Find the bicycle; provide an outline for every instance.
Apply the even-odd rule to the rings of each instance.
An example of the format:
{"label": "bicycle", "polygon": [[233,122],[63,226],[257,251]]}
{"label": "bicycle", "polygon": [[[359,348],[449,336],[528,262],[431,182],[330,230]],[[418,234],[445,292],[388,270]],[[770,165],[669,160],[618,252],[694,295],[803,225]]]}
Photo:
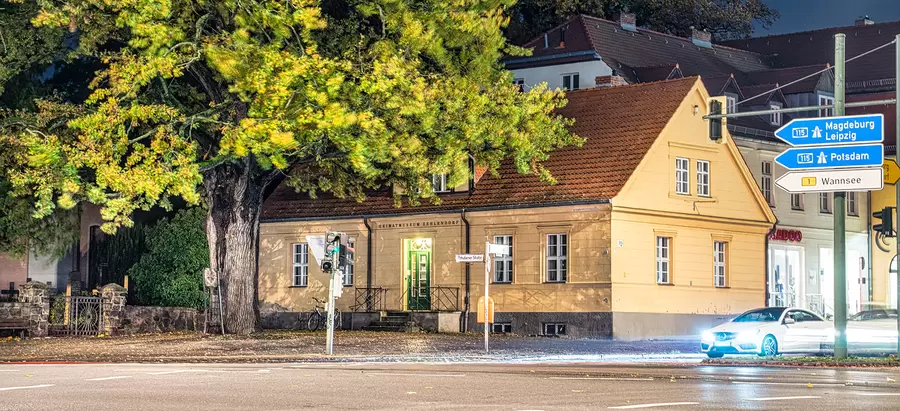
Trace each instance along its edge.
{"label": "bicycle", "polygon": [[[308,315],[307,322],[307,328],[311,331],[322,329],[327,325],[327,312],[324,308],[325,302],[314,297],[313,298],[315,305],[313,311]],[[341,329],[341,312],[335,307],[334,314],[334,325],[335,329]]]}

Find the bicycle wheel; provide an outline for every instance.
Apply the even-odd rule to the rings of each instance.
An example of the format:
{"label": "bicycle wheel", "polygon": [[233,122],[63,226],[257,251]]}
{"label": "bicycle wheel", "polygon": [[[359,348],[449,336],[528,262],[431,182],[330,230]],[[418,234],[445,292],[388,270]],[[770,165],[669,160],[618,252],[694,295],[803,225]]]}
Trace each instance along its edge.
{"label": "bicycle wheel", "polygon": [[309,317],[307,323],[308,330],[312,331],[316,331],[320,328],[323,317],[317,312],[312,312]]}

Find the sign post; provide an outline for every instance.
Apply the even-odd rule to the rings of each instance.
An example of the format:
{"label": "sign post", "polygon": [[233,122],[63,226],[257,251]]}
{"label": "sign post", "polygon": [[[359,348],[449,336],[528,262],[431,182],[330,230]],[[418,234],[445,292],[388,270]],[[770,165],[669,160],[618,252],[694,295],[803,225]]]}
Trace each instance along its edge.
{"label": "sign post", "polygon": [[490,243],[486,242],[484,261],[485,265],[484,306],[485,317],[484,320],[484,342],[485,352],[489,354],[490,311],[489,285],[490,283],[490,269],[491,265],[490,254]]}

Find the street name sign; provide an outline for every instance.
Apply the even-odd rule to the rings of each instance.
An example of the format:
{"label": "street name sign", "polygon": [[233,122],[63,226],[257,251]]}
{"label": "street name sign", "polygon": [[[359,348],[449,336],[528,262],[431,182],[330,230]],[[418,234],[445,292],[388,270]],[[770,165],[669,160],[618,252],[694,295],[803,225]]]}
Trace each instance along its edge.
{"label": "street name sign", "polygon": [[497,256],[504,256],[510,254],[510,246],[501,244],[488,244],[488,252]]}
{"label": "street name sign", "polygon": [[883,146],[879,144],[869,144],[867,145],[830,146],[823,147],[792,148],[785,151],[775,158],[776,162],[789,170],[812,169],[829,169],[863,167],[881,167],[883,163]]}
{"label": "street name sign", "polygon": [[811,146],[870,143],[881,143],[884,138],[884,116],[880,114],[794,119],[774,132],[775,136],[793,146]]}
{"label": "street name sign", "polygon": [[883,188],[884,181],[883,170],[880,166],[871,168],[865,168],[841,170],[821,170],[791,171],[786,173],[776,180],[774,184],[791,193],[847,191],[862,191],[879,190]]}
{"label": "street name sign", "polygon": [[896,184],[899,179],[900,181],[900,166],[895,160],[891,159],[885,159],[882,167],[884,171],[884,182],[887,184]]}
{"label": "street name sign", "polygon": [[456,254],[456,262],[467,262],[465,263],[474,262],[480,262],[484,261],[484,254]]}

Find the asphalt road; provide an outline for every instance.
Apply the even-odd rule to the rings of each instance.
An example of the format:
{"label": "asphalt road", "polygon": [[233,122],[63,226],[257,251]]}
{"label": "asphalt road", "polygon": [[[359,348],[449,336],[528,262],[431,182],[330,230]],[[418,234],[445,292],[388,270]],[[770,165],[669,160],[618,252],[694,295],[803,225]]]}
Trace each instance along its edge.
{"label": "asphalt road", "polygon": [[421,363],[323,363],[315,364],[170,364],[0,365],[0,410],[302,410],[483,410],[714,409],[792,410],[895,410],[900,408],[900,370],[880,371],[693,366],[678,367],[576,363],[499,364],[495,363],[439,364]]}

